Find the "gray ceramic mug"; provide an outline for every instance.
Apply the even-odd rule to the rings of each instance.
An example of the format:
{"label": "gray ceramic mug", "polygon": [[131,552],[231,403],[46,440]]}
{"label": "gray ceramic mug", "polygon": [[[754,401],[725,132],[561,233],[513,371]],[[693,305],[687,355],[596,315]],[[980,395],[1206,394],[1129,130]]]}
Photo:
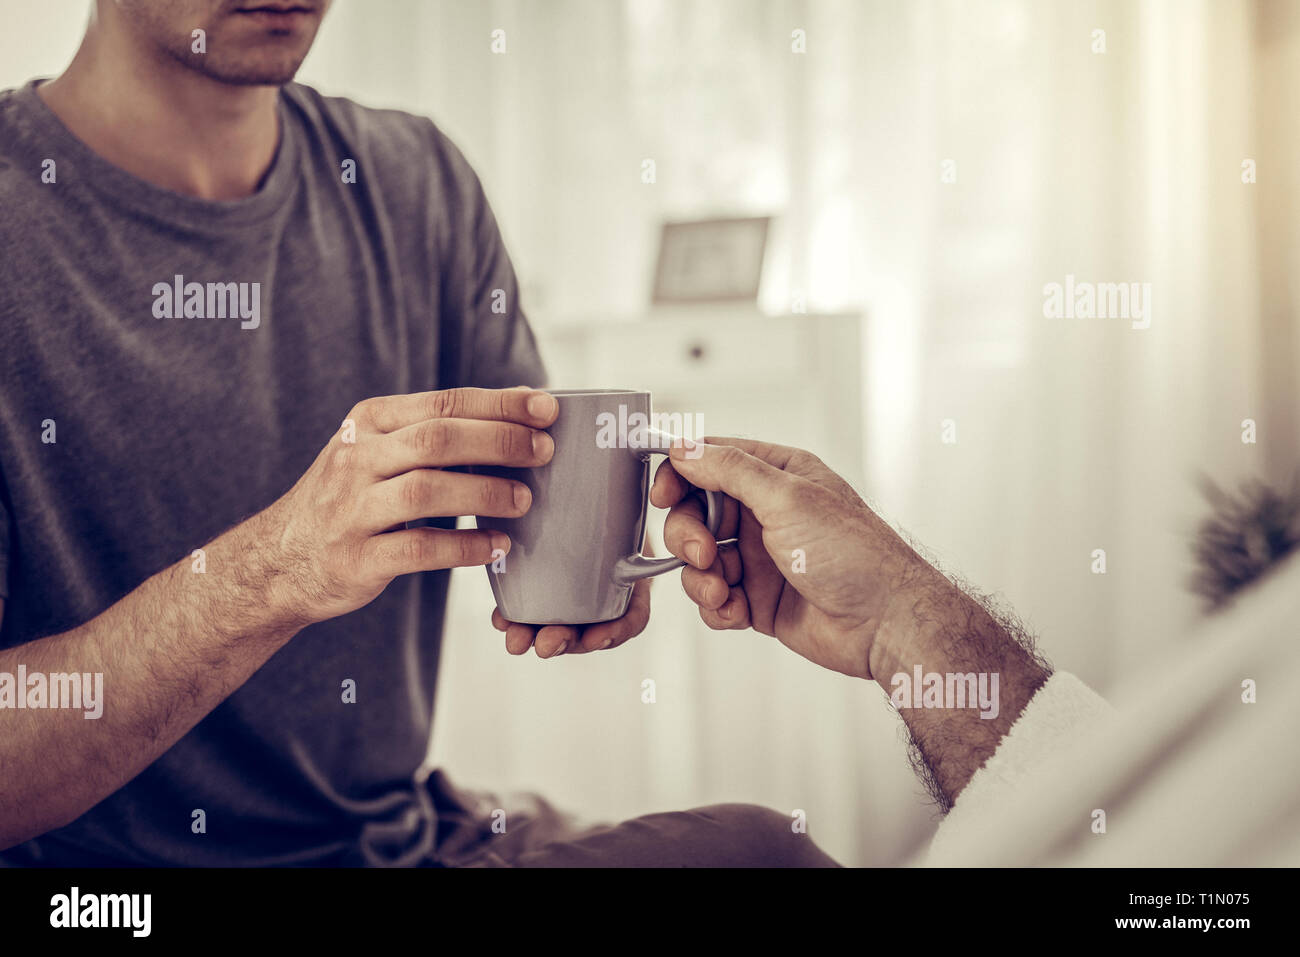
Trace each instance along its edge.
{"label": "gray ceramic mug", "polygon": [[[519,518],[476,517],[478,527],[504,530],[512,540],[509,553],[486,567],[499,612],[509,621],[531,624],[587,624],[620,618],[627,609],[635,582],[683,566],[677,558],[647,558],[641,552],[647,514],[651,454],[665,454],[675,437],[652,427],[650,392],[611,390],[548,390],[558,401],[559,413],[549,432],[555,443],[555,455],[546,466],[529,469],[475,468],[476,472],[505,476],[528,484],[533,498],[529,512]],[[722,518],[721,495],[707,491],[707,527],[716,536]]]}

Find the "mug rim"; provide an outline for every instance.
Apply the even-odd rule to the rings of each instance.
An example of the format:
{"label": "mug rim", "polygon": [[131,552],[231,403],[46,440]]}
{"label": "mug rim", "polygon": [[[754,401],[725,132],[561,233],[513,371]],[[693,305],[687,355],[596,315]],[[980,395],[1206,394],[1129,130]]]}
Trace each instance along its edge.
{"label": "mug rim", "polygon": [[648,390],[623,389],[565,389],[559,390],[541,389],[549,394],[557,398],[563,397],[609,395],[649,395]]}

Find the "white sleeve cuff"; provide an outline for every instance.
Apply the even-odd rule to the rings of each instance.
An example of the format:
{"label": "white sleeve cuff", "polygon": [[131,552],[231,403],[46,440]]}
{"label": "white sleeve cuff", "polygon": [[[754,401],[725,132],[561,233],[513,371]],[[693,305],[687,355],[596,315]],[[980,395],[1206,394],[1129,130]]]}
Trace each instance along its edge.
{"label": "white sleeve cuff", "polygon": [[1012,796],[1033,785],[1057,755],[1100,730],[1115,711],[1108,702],[1069,672],[1057,671],[1038,689],[989,759],[972,776],[934,836],[922,863],[932,866],[949,866],[978,860],[978,847],[986,824]]}

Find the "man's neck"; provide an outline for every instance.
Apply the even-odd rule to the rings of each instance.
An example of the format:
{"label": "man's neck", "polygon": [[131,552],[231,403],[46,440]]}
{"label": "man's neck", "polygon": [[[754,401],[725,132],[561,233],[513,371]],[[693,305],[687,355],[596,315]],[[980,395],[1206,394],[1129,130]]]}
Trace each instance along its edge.
{"label": "man's neck", "polygon": [[157,52],[111,49],[129,41],[108,36],[92,27],[68,69],[59,78],[37,86],[38,95],[71,131],[101,157],[144,180],[179,193],[210,200],[233,200],[254,194],[270,166],[278,144],[277,87],[222,84]]}

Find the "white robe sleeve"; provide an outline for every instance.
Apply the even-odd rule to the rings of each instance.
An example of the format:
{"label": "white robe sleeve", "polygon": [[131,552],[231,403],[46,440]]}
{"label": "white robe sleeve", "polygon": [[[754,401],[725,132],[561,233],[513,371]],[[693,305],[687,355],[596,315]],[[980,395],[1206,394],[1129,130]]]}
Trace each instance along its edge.
{"label": "white robe sleeve", "polygon": [[1007,804],[1010,798],[1037,785],[1055,756],[1078,745],[1086,737],[1096,734],[1115,711],[1107,701],[1069,672],[1057,671],[1037,690],[989,760],[969,780],[933,838],[925,864],[941,866],[965,857],[972,843],[978,846],[983,834],[982,823]]}
{"label": "white robe sleeve", "polygon": [[1300,647],[1295,624],[1300,612],[1300,559],[1299,555],[1190,634],[1154,649],[1145,661],[1126,666],[1109,704],[1068,673],[1058,672],[1038,690],[990,758],[963,789],[921,862],[949,866],[1296,866],[1300,852]]}

